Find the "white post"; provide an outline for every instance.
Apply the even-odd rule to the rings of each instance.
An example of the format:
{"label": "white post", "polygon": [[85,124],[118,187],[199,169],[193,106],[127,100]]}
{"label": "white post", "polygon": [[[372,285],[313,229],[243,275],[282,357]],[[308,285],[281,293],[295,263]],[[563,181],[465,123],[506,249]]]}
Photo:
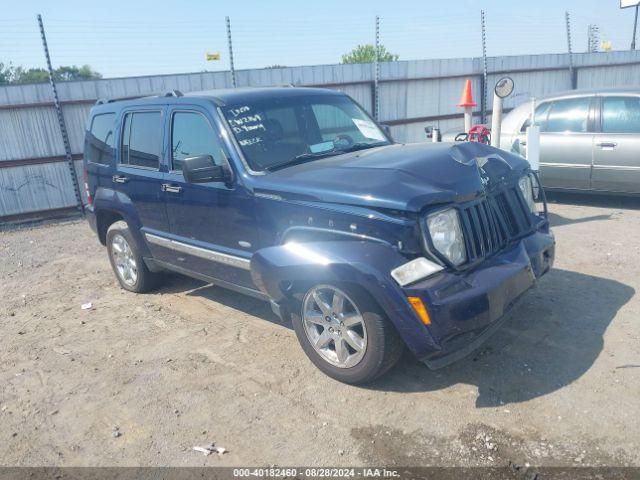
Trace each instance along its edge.
{"label": "white post", "polygon": [[526,158],[530,165],[531,170],[538,172],[540,169],[540,127],[536,125],[532,125],[527,128],[526,135],[526,139],[527,143],[526,148]]}
{"label": "white post", "polygon": [[439,132],[439,128],[433,128],[432,131],[432,142],[437,143],[435,142],[439,142],[439,137],[440,133]]}
{"label": "white post", "polygon": [[531,170],[539,173],[540,167],[540,127],[534,124],[535,120],[535,116],[536,102],[535,98],[532,98],[531,105],[531,117],[530,125],[526,131],[526,158],[530,165]]}
{"label": "white post", "polygon": [[495,147],[500,148],[501,125],[502,119],[503,99],[494,92],[493,104],[492,113],[491,136],[491,145]]}
{"label": "white post", "polygon": [[471,106],[467,106],[465,107],[464,120],[464,127],[466,134],[467,132],[468,134],[472,127],[473,117],[472,108]]}

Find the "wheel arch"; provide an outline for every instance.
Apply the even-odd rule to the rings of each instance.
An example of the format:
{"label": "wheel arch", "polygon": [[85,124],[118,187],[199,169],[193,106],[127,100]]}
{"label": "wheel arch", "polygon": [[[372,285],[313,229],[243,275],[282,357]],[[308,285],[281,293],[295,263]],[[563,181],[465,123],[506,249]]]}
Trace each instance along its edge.
{"label": "wheel arch", "polygon": [[106,209],[100,209],[96,211],[96,225],[98,237],[100,242],[103,246],[106,245],[106,238],[107,232],[110,226],[119,221],[126,221],[123,215],[118,212],[114,210]]}
{"label": "wheel arch", "polygon": [[410,349],[417,354],[426,346],[436,346],[431,336],[412,310],[402,290],[392,279],[388,272],[408,260],[392,247],[378,242],[348,240],[336,241],[298,243],[294,242],[259,250],[253,256],[251,262],[251,275],[256,286],[278,304],[293,308],[300,302],[304,293],[312,286],[319,283],[355,285],[357,289],[365,291],[374,300],[389,319]]}

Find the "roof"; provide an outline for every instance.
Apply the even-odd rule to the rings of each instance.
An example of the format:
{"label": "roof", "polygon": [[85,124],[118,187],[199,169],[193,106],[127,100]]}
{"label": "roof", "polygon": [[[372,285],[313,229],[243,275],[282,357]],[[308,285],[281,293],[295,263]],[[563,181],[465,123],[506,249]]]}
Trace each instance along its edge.
{"label": "roof", "polygon": [[571,90],[562,92],[558,92],[538,97],[536,97],[536,101],[540,101],[545,100],[569,97],[586,96],[602,94],[606,95],[609,94],[640,94],[640,87],[629,86],[629,87],[602,88],[584,89]]}
{"label": "roof", "polygon": [[296,87],[264,87],[256,88],[246,87],[248,88],[224,89],[218,89],[192,92],[182,95],[176,95],[170,92],[165,96],[153,96],[130,99],[116,99],[96,104],[93,108],[97,111],[112,111],[134,106],[165,104],[178,104],[196,99],[200,99],[212,101],[219,106],[233,105],[244,102],[250,102],[273,98],[289,98],[310,95],[345,95],[340,91],[318,88]]}
{"label": "roof", "polygon": [[247,87],[245,88],[208,90],[188,93],[184,96],[193,97],[200,97],[212,99],[221,106],[231,104],[236,104],[245,101],[253,101],[277,97],[278,98],[288,98],[309,95],[343,95],[342,93],[334,90],[319,88],[297,87],[263,87],[257,88]]}

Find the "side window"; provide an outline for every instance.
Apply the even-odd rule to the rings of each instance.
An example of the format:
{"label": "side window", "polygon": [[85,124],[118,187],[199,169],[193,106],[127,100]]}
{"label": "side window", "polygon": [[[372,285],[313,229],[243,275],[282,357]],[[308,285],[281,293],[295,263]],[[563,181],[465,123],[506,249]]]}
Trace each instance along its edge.
{"label": "side window", "polygon": [[348,134],[356,142],[361,142],[366,141],[366,137],[359,131],[349,114],[337,106],[328,104],[315,104],[311,106],[316,119],[323,141],[330,141],[335,139],[337,133]]}
{"label": "side window", "polygon": [[548,132],[572,132],[576,133],[587,132],[590,97],[576,98],[554,101],[548,114],[547,123],[545,128],[541,128],[541,131]]}
{"label": "side window", "polygon": [[605,133],[640,133],[640,97],[604,97],[602,101],[602,131]]}
{"label": "side window", "polygon": [[153,169],[159,169],[159,162],[161,153],[162,141],[162,121],[160,112],[153,111],[151,112],[137,112],[127,113],[123,122],[122,153],[121,163],[133,166],[143,167]]}
{"label": "side window", "polygon": [[115,119],[115,113],[98,114],[93,117],[89,131],[86,134],[85,155],[88,162],[106,165],[110,165],[114,154],[114,142],[113,127]]}
{"label": "side window", "polygon": [[[551,105],[551,102],[541,104],[536,107],[535,114],[534,124],[540,126],[541,131],[545,131],[547,120],[548,113]],[[521,132],[526,132],[526,130],[531,124],[531,117],[529,116],[524,123],[521,129]]]}
{"label": "side window", "polygon": [[211,155],[216,165],[222,165],[222,150],[216,133],[208,121],[202,114],[195,112],[174,112],[172,119],[172,137],[171,141],[172,157],[172,164],[171,169],[177,171],[182,171],[182,161],[186,158],[201,155]]}

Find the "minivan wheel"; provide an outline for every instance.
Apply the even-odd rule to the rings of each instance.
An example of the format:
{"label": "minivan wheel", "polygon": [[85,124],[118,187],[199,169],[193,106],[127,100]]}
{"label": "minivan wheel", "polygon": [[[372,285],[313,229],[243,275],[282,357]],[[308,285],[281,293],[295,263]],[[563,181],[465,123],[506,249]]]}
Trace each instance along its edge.
{"label": "minivan wheel", "polygon": [[297,312],[292,314],[292,323],[298,339],[306,354],[315,365],[326,374],[342,382],[354,384],[370,382],[390,369],[400,357],[404,346],[395,329],[378,306],[368,294],[355,287],[339,285],[319,284],[310,288],[306,293]]}
{"label": "minivan wheel", "polygon": [[157,287],[159,283],[159,274],[149,271],[144,262],[133,239],[127,224],[122,220],[111,225],[107,231],[106,240],[108,254],[111,265],[116,277],[122,288],[132,292],[141,293],[147,292]]}

